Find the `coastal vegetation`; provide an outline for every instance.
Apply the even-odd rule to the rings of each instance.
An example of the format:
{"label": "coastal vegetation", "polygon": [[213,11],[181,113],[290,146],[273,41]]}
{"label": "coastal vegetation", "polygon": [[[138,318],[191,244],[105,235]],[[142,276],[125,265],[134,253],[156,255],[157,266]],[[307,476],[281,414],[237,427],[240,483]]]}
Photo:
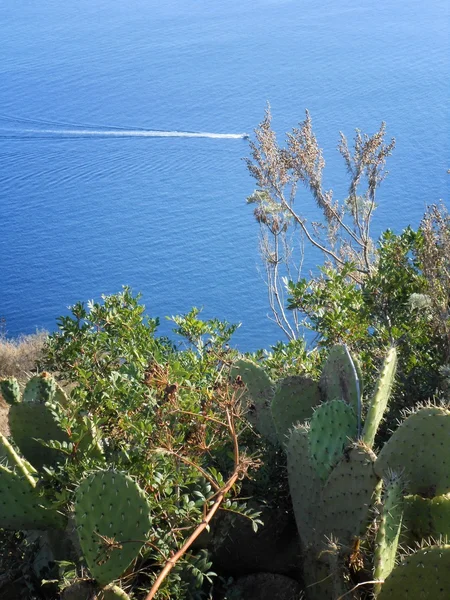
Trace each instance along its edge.
{"label": "coastal vegetation", "polygon": [[[173,338],[158,335],[158,319],[147,316],[139,295],[126,287],[119,293],[72,306],[70,315],[58,319],[56,332],[16,340],[0,339],[0,390],[5,404],[0,439],[0,592],[2,598],[88,600],[136,599],[305,600],[446,598],[450,560],[450,467],[448,463],[450,359],[450,218],[442,204],[428,207],[418,228],[395,233],[388,229],[375,241],[370,234],[377,195],[395,141],[385,142],[385,124],[372,137],[357,131],[352,147],[342,135],[339,146],[350,181],[347,197],[340,203],[322,184],[324,160],[309,117],[288,135],[285,147],[278,146],[268,110],[252,141],[248,167],[258,186],[250,198],[261,233],[261,255],[267,278],[269,306],[284,339],[269,349],[243,355],[232,347],[237,326],[217,319],[203,320],[198,309],[172,317]],[[302,185],[322,214],[320,222],[309,221],[309,208],[299,198]],[[314,257],[318,269],[304,278],[301,265],[305,252]]]}

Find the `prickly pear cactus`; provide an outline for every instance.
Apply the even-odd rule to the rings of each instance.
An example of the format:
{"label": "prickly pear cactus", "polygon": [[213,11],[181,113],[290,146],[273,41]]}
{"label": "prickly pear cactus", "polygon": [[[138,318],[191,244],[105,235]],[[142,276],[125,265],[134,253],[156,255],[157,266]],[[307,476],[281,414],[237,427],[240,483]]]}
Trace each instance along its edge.
{"label": "prickly pear cactus", "polygon": [[40,496],[36,488],[36,484],[31,475],[28,476],[20,470],[15,470],[0,464],[0,528],[12,530],[61,528],[65,527],[65,519],[55,510],[50,507],[45,507],[45,499]]}
{"label": "prickly pear cactus", "polygon": [[408,494],[417,494],[429,498],[447,493],[450,489],[450,455],[448,448],[450,437],[450,411],[443,407],[433,406],[426,406],[410,414],[396,430],[381,451],[375,465],[375,470],[380,477],[386,476],[389,470],[399,472],[403,470]]}
{"label": "prickly pear cactus", "polygon": [[[38,469],[47,466],[55,465],[58,461],[64,458],[63,454],[58,451],[45,446],[37,440],[41,439],[47,442],[53,440],[61,442],[69,442],[69,436],[60,426],[55,412],[58,407],[57,400],[68,401],[63,391],[52,377],[46,373],[33,377],[27,382],[22,399],[15,392],[4,398],[11,404],[8,416],[10,432],[14,441],[26,459]],[[11,380],[7,385],[18,389],[17,381]]]}
{"label": "prickly pear cactus", "polygon": [[309,378],[300,376],[290,376],[278,382],[275,391],[271,406],[272,415],[280,444],[283,445],[287,442],[287,436],[291,428],[295,425],[300,424],[311,418],[314,409],[320,402],[320,392],[318,383]]}
{"label": "prickly pear cactus", "polygon": [[365,421],[362,436],[363,441],[372,448],[375,438],[375,436],[386,409],[391,393],[392,387],[394,382],[397,365],[397,350],[393,346],[389,351],[383,363],[383,366],[376,387],[375,392],[370,403],[369,409]]}
{"label": "prickly pear cactus", "polygon": [[96,472],[85,479],[76,490],[75,499],[75,520],[81,547],[88,567],[98,584],[105,585],[119,578],[131,563],[136,559],[149,531],[151,523],[149,506],[145,494],[135,482],[125,473],[108,470]]}
{"label": "prickly pear cactus", "polygon": [[315,539],[315,527],[316,511],[320,496],[322,482],[310,458],[309,451],[309,428],[303,425],[292,428],[286,446],[288,477],[295,517],[302,544],[306,547],[311,546]]}
{"label": "prickly pear cactus", "polygon": [[[374,561],[374,579],[379,581],[386,579],[392,571],[395,565],[396,554],[401,531],[403,515],[403,482],[398,476],[392,475],[389,480],[384,482],[385,486],[384,495],[380,516],[375,544]],[[375,593],[379,592],[381,588],[381,584],[375,584]]]}
{"label": "prickly pear cactus", "polygon": [[361,400],[362,384],[355,363],[349,353],[348,348],[344,345],[337,345],[331,348],[327,359],[324,365],[319,384],[323,401],[328,401],[336,399],[340,399],[350,405],[353,409],[356,415],[361,415],[361,408],[360,404]]}
{"label": "prickly pear cactus", "polygon": [[273,384],[265,371],[261,367],[250,361],[245,359],[239,359],[233,366],[231,370],[231,377],[235,382],[238,377],[246,387],[241,397],[243,403],[246,410],[246,416],[255,429],[266,439],[273,444],[278,445],[278,438],[272,416],[271,408],[271,404],[274,392]]}
{"label": "prickly pear cactus", "polygon": [[44,372],[31,378],[26,384],[23,395],[23,403],[34,402],[44,403],[52,400],[56,390],[56,383],[53,377],[47,373]]}
{"label": "prickly pear cactus", "polygon": [[126,592],[116,585],[112,585],[100,591],[97,595],[97,600],[130,600],[130,598]]}
{"label": "prickly pear cactus", "polygon": [[411,546],[415,543],[430,537],[434,539],[445,538],[450,540],[450,493],[432,498],[424,498],[418,495],[409,495],[404,498],[405,507],[404,514],[404,529],[402,542]]}
{"label": "prickly pear cactus", "polygon": [[38,470],[45,466],[51,466],[64,459],[64,455],[57,450],[44,446],[38,439],[49,441],[69,442],[69,436],[60,426],[53,409],[49,402],[43,404],[31,402],[23,402],[12,405],[9,412],[9,424],[11,435],[25,457]]}
{"label": "prickly pear cactus", "polygon": [[8,404],[13,404],[20,401],[20,388],[17,379],[13,377],[9,378],[5,378],[0,380],[0,392],[4,399]]}
{"label": "prickly pear cactus", "polygon": [[311,460],[322,481],[326,480],[332,469],[342,456],[345,447],[357,438],[357,417],[352,407],[342,400],[333,400],[318,406],[314,412],[310,422],[309,447]]}
{"label": "prickly pear cactus", "polygon": [[448,600],[450,587],[450,545],[443,544],[425,547],[405,558],[391,573],[382,585],[380,592],[377,596],[378,600]]}
{"label": "prickly pear cactus", "polygon": [[376,456],[369,448],[360,443],[354,445],[346,451],[345,455],[331,472],[322,491],[317,511],[316,527],[317,535],[317,541],[333,536],[345,548],[350,549],[354,538],[361,535],[365,530],[369,522],[370,511],[375,499],[375,492],[379,480],[375,474],[373,468]]}

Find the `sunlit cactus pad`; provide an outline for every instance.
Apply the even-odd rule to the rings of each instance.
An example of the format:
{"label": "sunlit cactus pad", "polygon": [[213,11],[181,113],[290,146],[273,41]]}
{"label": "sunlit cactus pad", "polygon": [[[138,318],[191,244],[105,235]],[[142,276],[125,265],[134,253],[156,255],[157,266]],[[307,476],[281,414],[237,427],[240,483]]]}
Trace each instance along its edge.
{"label": "sunlit cactus pad", "polygon": [[327,401],[337,399],[342,400],[351,406],[357,415],[358,414],[361,389],[362,387],[358,371],[345,345],[337,345],[331,348],[327,359],[324,365],[319,384],[322,395],[322,400]]}
{"label": "sunlit cactus pad", "polygon": [[79,486],[75,495],[75,519],[81,547],[87,564],[93,576],[100,585],[105,585],[119,578],[138,555],[146,539],[151,523],[149,505],[145,494],[131,477],[123,473],[110,470],[99,471],[87,477]]}
{"label": "sunlit cactus pad", "polygon": [[0,392],[4,399],[8,404],[13,404],[20,401],[20,388],[17,379],[13,377],[7,378],[0,379]]}
{"label": "sunlit cactus pad", "polygon": [[[391,478],[384,482],[385,490],[384,488],[383,500],[378,521],[378,525],[374,553],[374,572],[376,580],[384,580],[392,571],[395,565],[396,555],[399,542],[402,525],[404,500],[403,497],[403,480],[398,476],[392,474]],[[375,584],[375,593],[379,592],[381,584]]]}
{"label": "sunlit cactus pad", "polygon": [[344,448],[357,437],[357,418],[353,408],[342,400],[334,400],[329,402],[322,404],[315,410],[310,422],[309,445],[311,460],[322,480],[326,480],[331,470],[341,458]]}
{"label": "sunlit cactus pad", "polygon": [[130,599],[127,593],[116,585],[106,587],[97,594],[97,600],[130,600]]}
{"label": "sunlit cactus pad", "polygon": [[320,393],[318,383],[310,378],[299,376],[289,376],[279,382],[276,388],[271,407],[272,411],[272,415],[280,443],[285,444],[287,440],[287,434],[292,426],[303,422],[311,418],[314,407],[320,403]]}
{"label": "sunlit cactus pad", "polygon": [[436,545],[426,547],[407,557],[392,572],[386,579],[378,596],[378,600],[448,600],[450,593],[450,545]]}
{"label": "sunlit cactus pad", "polygon": [[406,484],[407,493],[420,495],[429,498],[447,493],[450,489],[450,455],[448,448],[450,437],[450,411],[442,407],[431,406],[420,409],[416,412],[409,415],[384,446],[375,464],[375,470],[380,477],[385,476],[389,469],[398,472],[403,471]]}
{"label": "sunlit cactus pad", "polygon": [[12,438],[24,456],[36,469],[40,469],[44,466],[51,466],[64,458],[63,454],[57,450],[45,446],[37,440],[41,439],[47,442],[53,440],[61,442],[69,442],[69,436],[61,427],[49,403],[45,404],[30,402],[20,402],[11,406],[9,413],[9,425]]}
{"label": "sunlit cactus pad", "polygon": [[23,395],[23,402],[35,402],[44,403],[52,400],[57,388],[54,378],[45,372],[30,378],[25,387]]}

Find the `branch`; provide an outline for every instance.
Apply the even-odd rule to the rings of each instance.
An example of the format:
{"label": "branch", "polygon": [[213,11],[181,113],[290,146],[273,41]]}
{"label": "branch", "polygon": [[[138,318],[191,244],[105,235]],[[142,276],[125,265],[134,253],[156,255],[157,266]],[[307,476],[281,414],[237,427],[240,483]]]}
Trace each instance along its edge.
{"label": "branch", "polygon": [[227,408],[227,419],[231,435],[232,435],[234,450],[234,470],[232,475],[215,496],[215,501],[203,520],[181,548],[168,560],[152,587],[145,600],[153,600],[161,585],[169,573],[179,560],[187,551],[193,543],[207,527],[223,501],[225,496],[233,487],[242,474],[245,469],[245,464],[240,460],[238,442],[234,426],[233,417]]}

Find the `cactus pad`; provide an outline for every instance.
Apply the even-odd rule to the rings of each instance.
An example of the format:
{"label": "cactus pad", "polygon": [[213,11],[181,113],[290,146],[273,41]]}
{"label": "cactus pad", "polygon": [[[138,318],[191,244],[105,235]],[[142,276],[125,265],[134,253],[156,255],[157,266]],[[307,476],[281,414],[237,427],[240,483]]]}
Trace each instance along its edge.
{"label": "cactus pad", "polygon": [[286,447],[288,477],[295,517],[302,544],[307,547],[314,542],[316,506],[319,500],[321,488],[321,481],[309,457],[308,427],[301,425],[291,430]]}
{"label": "cactus pad", "polygon": [[14,471],[4,465],[0,465],[0,527],[11,530],[34,529],[63,528],[66,520],[55,510],[43,507],[44,499],[40,497],[31,477],[26,476],[18,470]]}
{"label": "cactus pad", "polygon": [[441,536],[449,541],[450,541],[450,494],[447,494],[439,496],[432,499],[430,503],[430,511],[433,530],[432,534],[435,538]]}
{"label": "cactus pad", "polygon": [[31,378],[30,378],[25,387],[23,397],[23,402],[35,402],[44,403],[53,399],[53,397],[56,391],[56,383],[53,377],[44,372]]}
{"label": "cactus pad", "polygon": [[97,472],[84,479],[76,491],[75,498],[75,519],[81,547],[87,564],[93,576],[100,585],[106,585],[120,577],[130,564],[138,555],[150,528],[150,510],[145,494],[130,477],[120,472],[110,470]]}
{"label": "cactus pad", "polygon": [[330,539],[331,534],[345,549],[350,548],[354,537],[360,535],[365,528],[369,520],[369,512],[374,500],[374,493],[379,480],[374,472],[373,467],[376,457],[370,449],[358,443],[350,448],[332,471],[325,484],[317,511],[317,518],[316,525],[318,541],[323,541],[325,536]]}
{"label": "cactus pad", "polygon": [[45,446],[36,439],[48,441],[53,440],[61,442],[69,442],[69,437],[59,424],[50,403],[42,404],[29,401],[12,405],[9,412],[9,426],[12,437],[24,456],[35,468],[40,469],[44,466],[51,466],[64,458],[64,454],[54,449]]}
{"label": "cactus pad", "polygon": [[422,497],[418,495],[406,495],[404,498],[404,515],[403,519],[404,529],[402,536],[402,543],[412,546],[415,542],[419,542],[423,539],[432,535],[433,529],[431,514],[431,499]]}
{"label": "cactus pad", "polygon": [[417,494],[429,498],[447,493],[450,489],[450,455],[447,450],[450,437],[450,412],[443,407],[429,406],[409,415],[406,419],[397,429],[385,445],[380,453],[375,465],[375,470],[381,478],[390,470],[398,472],[403,470],[408,494]]}
{"label": "cactus pad", "polygon": [[363,441],[372,448],[374,442],[376,433],[385,411],[389,400],[395,376],[397,364],[397,350],[393,346],[389,351],[384,361],[380,376],[377,382],[375,392],[372,398],[368,412],[365,421],[362,436]]}
{"label": "cactus pad", "polygon": [[322,480],[326,480],[332,469],[340,459],[344,449],[357,435],[357,418],[353,408],[342,400],[333,400],[317,407],[311,419],[309,437],[309,444],[311,461]]}
{"label": "cactus pad", "polygon": [[312,379],[300,376],[289,376],[279,382],[276,388],[271,407],[272,415],[279,441],[283,445],[286,443],[289,430],[296,424],[301,424],[312,416],[314,407],[320,403],[320,392],[317,382],[313,381]]}
{"label": "cactus pad", "polygon": [[411,555],[406,557],[404,561],[394,569],[385,581],[378,596],[378,600],[448,600],[450,587],[450,545],[436,545],[423,548]]}
{"label": "cactus pad", "polygon": [[246,417],[256,430],[267,440],[276,445],[278,444],[278,438],[272,416],[271,405],[274,391],[272,382],[266,373],[263,368],[248,360],[244,359],[239,359],[233,366],[231,370],[231,376],[234,381],[239,376],[246,388],[241,397],[241,401],[246,409]]}
{"label": "cactus pad", "polygon": [[323,401],[328,401],[336,399],[342,400],[352,407],[356,415],[360,414],[360,398],[362,386],[359,378],[358,371],[345,345],[337,345],[332,347],[323,368],[319,384]]}
{"label": "cactus pad", "polygon": [[130,600],[130,598],[126,592],[116,585],[112,585],[105,588],[100,591],[97,595],[97,600]]}
{"label": "cactus pad", "polygon": [[[398,476],[392,476],[385,484],[385,489],[383,501],[375,544],[374,561],[374,578],[377,580],[385,580],[394,569],[396,554],[402,525],[403,511],[403,482]],[[381,584],[375,584],[375,592],[379,593]]]}
{"label": "cactus pad", "polygon": [[8,404],[12,404],[16,403],[20,401],[20,390],[18,382],[16,378],[13,377],[9,378],[5,378],[0,380],[0,392],[4,399]]}

